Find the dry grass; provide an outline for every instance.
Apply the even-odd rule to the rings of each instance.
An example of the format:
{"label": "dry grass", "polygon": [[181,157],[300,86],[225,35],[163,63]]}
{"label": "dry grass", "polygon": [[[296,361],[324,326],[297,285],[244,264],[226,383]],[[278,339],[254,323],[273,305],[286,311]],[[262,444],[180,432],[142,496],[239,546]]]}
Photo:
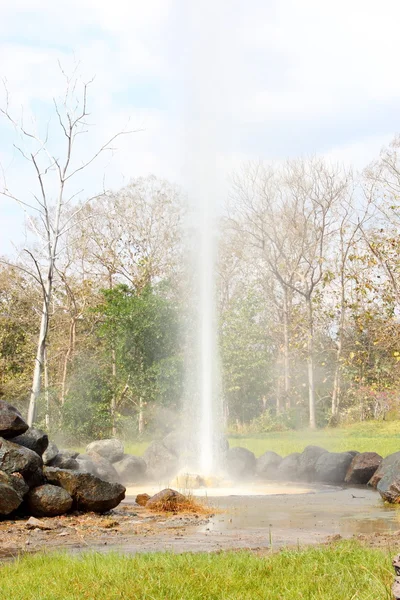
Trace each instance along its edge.
{"label": "dry grass", "polygon": [[187,495],[182,499],[175,499],[158,502],[150,506],[145,507],[153,512],[170,513],[183,513],[196,514],[206,516],[210,516],[216,513],[214,508],[200,502],[191,495]]}

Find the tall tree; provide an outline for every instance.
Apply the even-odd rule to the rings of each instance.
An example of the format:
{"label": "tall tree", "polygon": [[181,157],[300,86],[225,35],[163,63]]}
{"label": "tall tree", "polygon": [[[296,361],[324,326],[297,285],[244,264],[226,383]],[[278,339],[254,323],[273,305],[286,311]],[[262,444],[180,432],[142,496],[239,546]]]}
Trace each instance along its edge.
{"label": "tall tree", "polygon": [[[36,417],[37,403],[41,388],[41,380],[44,363],[50,316],[50,305],[52,297],[56,265],[60,250],[60,241],[69,229],[83,205],[71,212],[67,212],[77,194],[70,192],[71,181],[96,160],[104,151],[113,149],[111,145],[120,135],[130,132],[122,131],[113,136],[96,151],[79,164],[74,161],[78,137],[88,133],[88,91],[90,83],[80,83],[75,76],[71,79],[67,78],[65,94],[61,102],[54,99],[54,112],[60,128],[55,135],[57,142],[61,133],[64,148],[59,153],[52,152],[48,131],[43,140],[36,132],[25,125],[23,118],[17,118],[13,115],[9,105],[9,97],[6,89],[6,103],[0,112],[15,129],[22,143],[14,145],[22,156],[30,165],[36,178],[36,191],[32,190],[33,202],[10,190],[5,180],[0,193],[16,202],[23,207],[29,218],[31,225],[38,237],[41,247],[37,254],[26,248],[33,263],[33,273],[41,288],[43,297],[42,310],[28,414],[28,424],[32,425]],[[27,189],[26,196],[31,195]],[[53,147],[57,145],[53,139]],[[88,198],[84,205],[92,199]],[[45,264],[41,266],[43,259]]]}

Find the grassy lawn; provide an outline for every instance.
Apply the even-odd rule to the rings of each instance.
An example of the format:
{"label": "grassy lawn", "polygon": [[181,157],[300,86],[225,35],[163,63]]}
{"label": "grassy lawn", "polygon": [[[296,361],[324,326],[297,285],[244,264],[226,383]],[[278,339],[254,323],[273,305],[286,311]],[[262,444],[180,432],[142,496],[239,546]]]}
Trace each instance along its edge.
{"label": "grassy lawn", "polygon": [[[229,447],[240,446],[250,449],[257,457],[268,450],[272,450],[283,456],[287,455],[293,452],[301,452],[309,444],[321,446],[330,451],[338,452],[347,450],[368,451],[374,451],[384,456],[400,450],[400,421],[378,422],[370,421],[342,428],[331,428],[321,429],[313,432],[307,429],[294,431],[276,432],[265,434],[255,434],[251,436],[229,435]],[[125,452],[139,456],[143,454],[150,441],[127,442],[125,444]],[[85,447],[75,448],[81,452],[85,452]]]}
{"label": "grassy lawn", "polygon": [[230,552],[215,554],[192,554],[174,555],[166,553],[146,554],[129,557],[115,554],[90,554],[75,556],[49,554],[24,557],[11,564],[0,567],[0,597],[9,600],[134,600],[287,600],[291,599],[324,600],[387,600],[391,598],[390,589],[393,579],[390,553],[377,550],[366,549],[354,542],[343,542],[331,547],[317,548],[296,551],[286,550],[270,556],[258,556],[248,552]]}
{"label": "grassy lawn", "polygon": [[256,436],[237,436],[229,438],[230,447],[237,446],[245,447],[252,451],[257,456],[268,450],[272,450],[283,456],[287,455],[293,452],[301,452],[308,444],[317,445],[334,452],[339,452],[348,450],[367,451],[373,451],[385,456],[394,452],[400,451],[400,421],[376,422],[371,421],[357,424],[344,428],[327,428],[313,432],[305,430],[272,433]]}

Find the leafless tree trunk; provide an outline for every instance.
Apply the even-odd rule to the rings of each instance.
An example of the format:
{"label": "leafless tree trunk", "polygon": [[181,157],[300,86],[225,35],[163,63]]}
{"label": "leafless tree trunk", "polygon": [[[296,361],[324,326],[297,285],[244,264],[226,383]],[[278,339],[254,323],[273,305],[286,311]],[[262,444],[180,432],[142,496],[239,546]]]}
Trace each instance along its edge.
{"label": "leafless tree trunk", "polygon": [[290,409],[291,405],[290,392],[291,379],[290,366],[290,337],[289,333],[290,321],[289,298],[289,291],[287,287],[283,287],[283,334],[284,342],[283,346],[284,360],[284,385],[286,408]]}
{"label": "leafless tree trunk", "polygon": [[142,397],[140,397],[139,402],[138,426],[138,431],[140,435],[144,433],[145,424],[144,419],[144,405]]}
{"label": "leafless tree trunk", "polygon": [[310,428],[315,429],[316,427],[316,408],[315,385],[314,344],[314,320],[313,311],[312,298],[309,294],[306,299],[308,318],[307,347],[308,386],[309,396],[309,422]]}
{"label": "leafless tree trunk", "polygon": [[45,349],[44,358],[44,376],[45,398],[45,405],[46,409],[45,416],[45,420],[46,428],[49,429],[50,425],[50,406],[49,385],[48,368],[47,353],[47,349]]}

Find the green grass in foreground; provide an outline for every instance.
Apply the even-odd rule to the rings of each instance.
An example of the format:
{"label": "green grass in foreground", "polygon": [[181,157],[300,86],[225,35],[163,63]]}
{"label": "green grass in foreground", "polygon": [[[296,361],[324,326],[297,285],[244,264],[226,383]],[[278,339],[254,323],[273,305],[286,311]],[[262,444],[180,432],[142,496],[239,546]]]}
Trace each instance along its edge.
{"label": "green grass in foreground", "polygon": [[391,598],[390,589],[393,579],[390,554],[377,550],[366,549],[354,542],[345,542],[331,547],[315,548],[299,551],[287,550],[265,557],[257,556],[249,552],[231,552],[215,554],[189,554],[175,555],[164,553],[131,556],[112,554],[88,554],[80,556],[60,555],[43,555],[27,556],[0,568],[0,598],[11,600],[110,600],[118,599],[135,600],[286,600],[293,599],[322,600],[387,600]]}

